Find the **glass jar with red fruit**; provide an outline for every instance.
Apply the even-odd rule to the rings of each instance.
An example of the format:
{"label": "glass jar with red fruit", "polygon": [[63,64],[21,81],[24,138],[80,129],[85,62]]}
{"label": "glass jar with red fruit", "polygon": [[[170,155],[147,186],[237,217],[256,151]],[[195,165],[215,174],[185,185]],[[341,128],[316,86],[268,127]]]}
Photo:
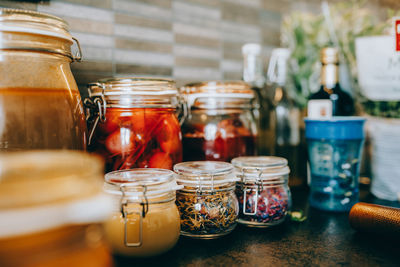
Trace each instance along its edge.
{"label": "glass jar with red fruit", "polygon": [[88,121],[89,127],[89,150],[103,156],[106,162],[106,172],[123,169],[142,168],[156,168],[171,169],[174,164],[182,161],[182,136],[177,112],[183,110],[178,92],[174,81],[166,79],[148,78],[114,78],[102,80],[89,85],[89,97],[84,102],[89,111]]}
{"label": "glass jar with red fruit", "polygon": [[205,160],[229,161],[238,156],[254,155],[256,152],[256,147],[257,125],[254,116],[253,111],[255,96],[250,86],[246,83],[241,81],[223,82],[214,81],[189,84],[185,86],[180,91],[186,100],[189,110],[188,118],[182,126],[183,140],[183,161]]}

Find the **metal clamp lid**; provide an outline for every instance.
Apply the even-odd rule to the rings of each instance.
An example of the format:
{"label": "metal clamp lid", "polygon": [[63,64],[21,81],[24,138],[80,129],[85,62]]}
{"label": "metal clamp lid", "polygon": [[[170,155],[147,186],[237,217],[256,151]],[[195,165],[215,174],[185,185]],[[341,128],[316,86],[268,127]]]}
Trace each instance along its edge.
{"label": "metal clamp lid", "polygon": [[[256,215],[258,208],[258,197],[260,193],[264,190],[264,186],[263,181],[261,178],[262,174],[262,170],[258,169],[257,169],[259,173],[258,174],[256,182],[257,187],[258,187],[255,193],[255,195],[253,199],[254,203],[254,211],[252,212],[247,212],[246,209],[246,205],[243,205],[243,214],[246,215]],[[243,193],[243,203],[247,203],[247,192],[250,188],[251,192],[254,188],[246,186],[246,177],[244,173],[245,169],[243,167],[242,172],[242,183],[241,185]]]}
{"label": "metal clamp lid", "polygon": [[[88,142],[88,145],[90,145],[94,134],[95,129],[96,129],[99,122],[106,122],[106,108],[107,104],[106,100],[104,96],[104,86],[100,83],[92,83],[88,85],[89,97],[84,99],[84,106],[86,109],[86,120],[90,126]],[[90,88],[94,86],[96,86],[103,89],[103,93],[92,98]]]}
{"label": "metal clamp lid", "polygon": [[[132,212],[127,211],[128,204],[130,203],[128,198],[125,197],[125,184],[121,184],[120,189],[122,193],[121,202],[121,213],[124,220],[124,242],[125,246],[130,247],[139,247],[142,245],[143,235],[143,219],[146,215],[149,209],[148,199],[147,198],[146,194],[147,190],[147,186],[143,184],[143,195],[144,201],[140,203],[142,210],[140,211],[130,211]],[[139,241],[137,242],[129,242],[128,239],[128,222],[129,220],[128,215],[132,215],[133,214],[138,214],[139,216]]]}

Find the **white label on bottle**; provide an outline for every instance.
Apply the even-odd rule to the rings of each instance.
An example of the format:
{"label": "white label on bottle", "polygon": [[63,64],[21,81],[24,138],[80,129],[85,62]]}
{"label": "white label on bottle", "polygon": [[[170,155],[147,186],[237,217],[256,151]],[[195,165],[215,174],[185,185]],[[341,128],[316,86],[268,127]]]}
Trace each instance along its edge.
{"label": "white label on bottle", "polygon": [[395,53],[395,44],[393,36],[372,36],[370,37],[361,37],[356,39],[356,55],[357,61],[358,77],[361,93],[370,100],[377,101],[396,101],[400,100],[400,53]]}
{"label": "white label on bottle", "polygon": [[332,117],[332,111],[333,109],[331,100],[309,100],[308,103],[308,110],[307,114],[308,118],[315,119],[328,118]]}

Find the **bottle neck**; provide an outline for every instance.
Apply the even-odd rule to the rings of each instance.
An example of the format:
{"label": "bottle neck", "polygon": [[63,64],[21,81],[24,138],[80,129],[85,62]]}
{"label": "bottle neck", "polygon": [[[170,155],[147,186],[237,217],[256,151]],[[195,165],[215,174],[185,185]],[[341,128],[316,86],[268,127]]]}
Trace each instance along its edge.
{"label": "bottle neck", "polygon": [[246,82],[252,85],[252,87],[256,87],[261,88],[264,86],[265,80],[263,73],[263,69],[262,62],[260,55],[256,54],[245,54],[244,57],[243,79]]}
{"label": "bottle neck", "polygon": [[321,76],[321,87],[324,89],[334,89],[337,85],[339,82],[339,68],[338,64],[334,64],[330,63],[332,64],[324,64],[322,65]]}
{"label": "bottle neck", "polygon": [[286,58],[279,58],[276,65],[275,73],[270,75],[272,77],[269,77],[272,82],[276,85],[276,86],[284,88],[286,83],[287,65]]}

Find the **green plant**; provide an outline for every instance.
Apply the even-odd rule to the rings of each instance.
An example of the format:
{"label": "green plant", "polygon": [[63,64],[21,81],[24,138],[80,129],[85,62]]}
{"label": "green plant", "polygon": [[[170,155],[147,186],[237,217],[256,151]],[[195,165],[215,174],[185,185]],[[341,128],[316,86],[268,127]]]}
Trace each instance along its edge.
{"label": "green plant", "polygon": [[[355,39],[362,36],[381,35],[390,27],[391,22],[390,18],[397,14],[390,10],[385,18],[381,18],[377,15],[375,10],[368,5],[367,1],[353,0],[338,3],[331,5],[329,15],[325,14],[315,14],[299,12],[294,12],[284,17],[282,28],[282,44],[292,50],[291,58],[289,62],[288,85],[289,93],[300,107],[305,107],[310,93],[318,89],[320,68],[319,57],[320,51],[323,47],[330,46],[334,46],[339,49],[341,57],[341,65],[346,68],[349,75],[349,83],[355,96],[359,102],[365,103],[364,107],[366,112],[373,115],[396,117],[400,117],[400,111],[397,102],[389,103],[385,104],[373,102],[363,98],[359,90],[357,80],[357,71],[355,51]],[[394,106],[396,110],[391,110]]]}

